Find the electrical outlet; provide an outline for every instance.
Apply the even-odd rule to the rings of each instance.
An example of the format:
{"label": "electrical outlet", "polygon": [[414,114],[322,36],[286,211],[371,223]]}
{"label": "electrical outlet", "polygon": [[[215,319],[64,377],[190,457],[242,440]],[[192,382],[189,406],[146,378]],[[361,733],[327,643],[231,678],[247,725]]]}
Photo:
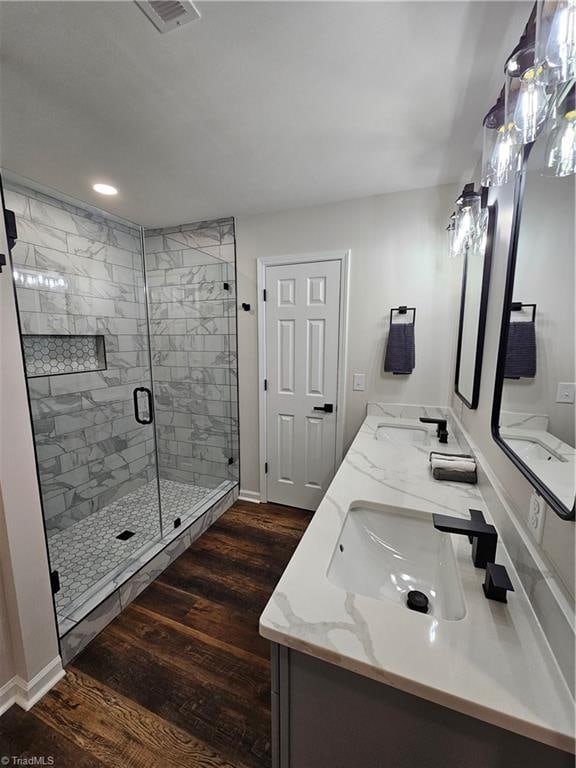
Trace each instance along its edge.
{"label": "electrical outlet", "polygon": [[366,374],[362,373],[354,373],[353,376],[353,391],[364,391],[366,387]]}
{"label": "electrical outlet", "polygon": [[528,528],[532,536],[536,543],[540,544],[542,540],[546,511],[546,504],[542,496],[534,490],[531,495],[529,512],[528,517]]}
{"label": "electrical outlet", "polygon": [[560,403],[575,404],[575,396],[576,384],[572,383],[560,382],[557,387],[556,403]]}

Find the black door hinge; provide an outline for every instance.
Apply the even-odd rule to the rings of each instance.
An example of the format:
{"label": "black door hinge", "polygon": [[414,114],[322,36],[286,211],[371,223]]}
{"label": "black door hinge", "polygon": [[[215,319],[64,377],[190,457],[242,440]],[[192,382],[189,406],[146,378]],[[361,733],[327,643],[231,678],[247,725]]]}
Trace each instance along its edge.
{"label": "black door hinge", "polygon": [[182,518],[178,517],[174,519],[173,524],[174,528],[177,528],[181,526],[181,519]]}
{"label": "black door hinge", "polygon": [[264,391],[267,391],[267,379],[264,379]]}
{"label": "black door hinge", "polygon": [[269,473],[268,472],[268,462],[265,462],[265,474]]}
{"label": "black door hinge", "polygon": [[[4,209],[4,218],[8,248],[10,252],[13,248],[18,236],[17,233],[16,221],[14,212],[8,209]],[[7,255],[2,253],[0,255],[0,273],[3,267],[7,264]]]}
{"label": "black door hinge", "polygon": [[229,457],[228,460],[228,465],[232,465],[234,463],[234,459],[233,457]]}
{"label": "black door hinge", "polygon": [[266,302],[267,300],[267,293],[266,289],[263,289],[263,301]]}
{"label": "black door hinge", "polygon": [[51,588],[54,595],[59,592],[61,587],[59,573],[56,569],[50,573],[50,578]]}

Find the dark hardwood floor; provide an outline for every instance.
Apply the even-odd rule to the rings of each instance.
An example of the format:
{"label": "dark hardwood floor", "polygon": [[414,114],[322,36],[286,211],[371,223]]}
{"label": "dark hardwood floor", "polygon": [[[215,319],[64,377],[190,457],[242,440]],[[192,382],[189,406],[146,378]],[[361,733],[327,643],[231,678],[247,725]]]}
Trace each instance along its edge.
{"label": "dark hardwood floor", "polygon": [[28,713],[15,706],[0,718],[0,755],[53,756],[55,768],[117,767],[166,768],[171,766],[249,768],[270,768],[269,643],[258,635],[258,618],[311,518],[311,512],[275,505],[238,502],[155,581],[75,659],[63,680]]}

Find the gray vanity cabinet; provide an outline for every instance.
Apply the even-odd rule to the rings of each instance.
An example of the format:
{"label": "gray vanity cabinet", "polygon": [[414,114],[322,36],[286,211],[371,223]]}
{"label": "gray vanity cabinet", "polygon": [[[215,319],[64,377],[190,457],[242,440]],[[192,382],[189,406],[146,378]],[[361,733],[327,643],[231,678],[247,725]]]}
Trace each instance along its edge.
{"label": "gray vanity cabinet", "polygon": [[304,654],[272,643],[272,768],[572,768],[575,759],[572,755],[361,676]]}

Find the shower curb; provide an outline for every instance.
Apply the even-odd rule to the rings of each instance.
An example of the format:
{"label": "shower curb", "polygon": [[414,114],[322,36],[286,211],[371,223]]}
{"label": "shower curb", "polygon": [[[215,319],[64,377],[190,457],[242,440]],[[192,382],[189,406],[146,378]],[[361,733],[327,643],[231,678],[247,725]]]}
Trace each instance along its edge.
{"label": "shower curb", "polygon": [[235,503],[239,495],[239,486],[237,484],[187,527],[183,529],[181,534],[172,540],[126,581],[117,588],[109,595],[84,618],[60,638],[60,652],[63,665],[67,665],[115,618],[154,580],[216,521],[228,509]]}

